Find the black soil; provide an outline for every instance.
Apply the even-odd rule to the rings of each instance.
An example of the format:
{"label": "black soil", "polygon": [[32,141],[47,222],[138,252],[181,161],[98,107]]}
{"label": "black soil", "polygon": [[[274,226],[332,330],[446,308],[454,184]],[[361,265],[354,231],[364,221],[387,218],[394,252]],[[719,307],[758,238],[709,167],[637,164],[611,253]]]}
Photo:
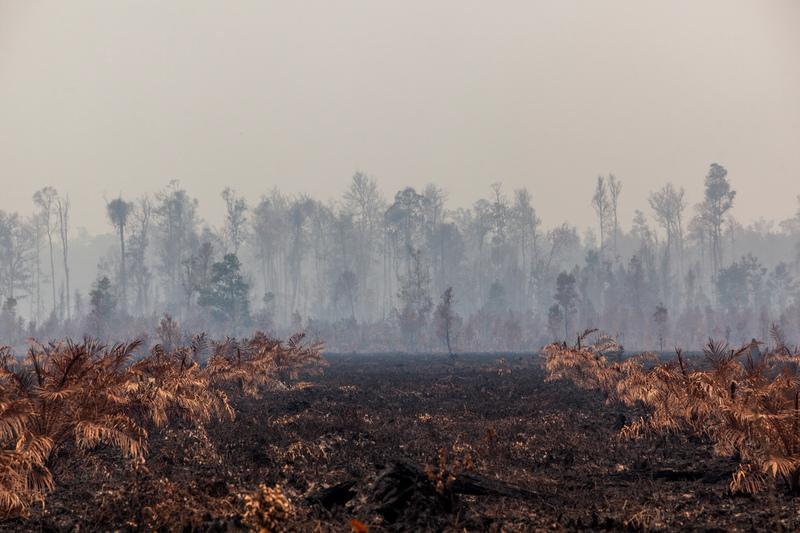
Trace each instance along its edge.
{"label": "black soil", "polygon": [[[736,462],[714,456],[706,443],[674,436],[633,442],[618,439],[617,428],[638,414],[604,403],[603,398],[564,382],[546,383],[537,356],[378,356],[331,356],[324,374],[285,391],[273,391],[258,400],[240,401],[238,419],[199,430],[176,426],[154,433],[146,464],[133,466],[111,450],[86,455],[72,448],[61,450],[53,462],[58,484],[43,508],[36,505],[28,518],[6,520],[4,530],[69,531],[122,530],[205,531],[241,531],[245,496],[261,485],[279,485],[293,503],[293,516],[284,526],[289,531],[349,531],[354,518],[375,531],[508,531],[606,529],[691,530],[800,530],[799,502],[780,488],[753,497],[729,495],[728,486]],[[445,472],[439,469],[439,449],[445,450]]]}

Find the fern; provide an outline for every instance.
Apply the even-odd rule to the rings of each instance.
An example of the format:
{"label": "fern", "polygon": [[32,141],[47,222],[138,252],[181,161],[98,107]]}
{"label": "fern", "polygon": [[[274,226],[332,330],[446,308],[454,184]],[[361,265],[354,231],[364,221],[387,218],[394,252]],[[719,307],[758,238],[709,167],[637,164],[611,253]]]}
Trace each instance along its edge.
{"label": "fern", "polygon": [[[157,345],[136,361],[133,356],[142,349],[140,341],[105,346],[89,338],[77,343],[70,340],[46,344],[32,341],[25,359],[19,359],[6,347],[0,347],[0,514],[25,512],[32,503],[44,501],[45,495],[55,487],[50,466],[56,450],[70,443],[83,450],[92,451],[102,444],[117,449],[125,458],[141,461],[147,453],[149,431],[160,428],[177,418],[199,426],[213,419],[230,419],[235,417],[230,395],[258,395],[263,388],[298,375],[303,370],[313,371],[322,364],[320,344],[304,345],[302,336],[292,337],[286,345],[259,332],[251,339],[213,343],[203,334],[194,336],[187,346],[176,345],[175,324],[165,318],[161,326],[162,337],[168,337],[171,346]],[[211,355],[204,356],[211,346]]]}
{"label": "fern", "polygon": [[581,336],[574,348],[557,343],[546,346],[543,351],[548,379],[570,379],[579,387],[603,391],[609,399],[629,406],[642,405],[648,410],[648,417],[633,422],[621,430],[622,437],[637,438],[649,433],[684,432],[702,436],[712,441],[716,454],[741,457],[741,463],[730,484],[731,491],[755,492],[764,489],[771,480],[782,480],[794,491],[800,490],[800,375],[797,371],[800,353],[788,348],[777,328],[772,327],[775,348],[756,359],[752,356],[755,341],[736,350],[726,343],[710,340],[704,349],[706,369],[690,369],[679,350],[675,361],[645,367],[646,356],[612,364],[604,354],[609,347],[601,342],[581,347]]}

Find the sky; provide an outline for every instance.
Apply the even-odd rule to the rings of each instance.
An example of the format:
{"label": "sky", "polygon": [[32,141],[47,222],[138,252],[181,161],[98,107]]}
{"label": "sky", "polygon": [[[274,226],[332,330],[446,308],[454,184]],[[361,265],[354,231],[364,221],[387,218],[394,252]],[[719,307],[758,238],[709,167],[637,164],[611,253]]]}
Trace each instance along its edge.
{"label": "sky", "polygon": [[800,2],[794,1],[482,1],[453,0],[385,2],[347,0],[287,2],[76,0],[71,2],[0,0],[0,209],[30,214],[32,193],[51,184],[72,199],[73,224],[95,233],[110,231],[103,202],[119,195],[130,198],[162,189],[174,178],[199,200],[201,213],[211,225],[219,225],[224,207],[219,193],[227,185],[254,199],[276,186],[288,193],[304,192],[324,200],[340,197],[356,169],[375,177],[387,198],[403,187],[435,183],[448,190],[450,207],[467,206],[490,193],[490,183],[501,181],[508,192],[526,186],[546,227],[568,220],[583,227],[595,223],[589,200],[597,175],[613,173],[623,181],[620,216],[626,227],[636,209],[646,210],[648,194],[668,181],[686,188],[691,204],[701,200],[703,179],[712,161],[724,165],[738,194],[734,215],[745,224],[759,218],[782,220],[796,212],[800,181]]}

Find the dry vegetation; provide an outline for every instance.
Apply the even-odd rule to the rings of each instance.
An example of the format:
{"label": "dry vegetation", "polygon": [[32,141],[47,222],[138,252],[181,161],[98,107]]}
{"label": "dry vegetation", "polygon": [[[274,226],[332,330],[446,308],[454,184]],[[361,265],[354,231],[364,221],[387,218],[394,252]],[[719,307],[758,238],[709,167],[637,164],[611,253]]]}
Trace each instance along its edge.
{"label": "dry vegetation", "polygon": [[[135,397],[124,410],[147,433],[141,458],[123,460],[120,449],[105,439],[92,448],[81,448],[70,433],[44,463],[54,482],[44,504],[31,503],[26,512],[0,520],[0,531],[224,531],[271,530],[332,532],[351,531],[518,531],[634,528],[639,529],[798,530],[800,523],[792,498],[776,497],[783,484],[770,483],[766,490],[750,494],[731,493],[729,485],[740,459],[713,455],[709,439],[684,429],[666,432],[643,431],[641,438],[618,439],[621,413],[629,418],[653,413],[640,403],[630,408],[617,401],[604,401],[603,394],[547,380],[538,355],[521,356],[482,354],[448,357],[399,354],[362,356],[328,354],[326,370],[298,381],[269,380],[257,388],[258,397],[243,393],[248,382],[209,377],[211,388],[223,391],[236,418],[210,404],[208,422],[187,415],[188,409],[171,403],[163,409],[166,419],[159,428]],[[209,368],[214,352],[233,361],[250,357],[247,342],[210,344],[200,353],[198,367]],[[124,368],[131,368],[145,355],[141,346]],[[187,359],[203,343],[187,343],[183,349]],[[163,352],[172,354],[180,343],[172,342]],[[188,365],[176,356],[176,372]]]}
{"label": "dry vegetation", "polygon": [[648,354],[621,361],[614,361],[611,354],[619,348],[605,338],[588,345],[582,344],[593,331],[585,331],[573,348],[556,342],[543,348],[549,380],[567,378],[581,388],[601,390],[607,399],[632,407],[643,406],[647,414],[621,428],[620,437],[636,438],[659,433],[687,433],[711,444],[718,456],[735,458],[739,465],[730,483],[730,491],[753,493],[763,490],[776,481],[781,481],[793,492],[800,490],[800,376],[798,369],[800,354],[786,345],[779,330],[772,327],[774,346],[761,353],[757,342],[735,349],[723,343],[710,341],[704,349],[704,365],[693,368],[678,349],[674,360],[665,363]]}
{"label": "dry vegetation", "polygon": [[36,502],[44,504],[46,495],[54,488],[53,472],[57,462],[66,459],[62,449],[90,452],[113,448],[135,465],[143,463],[148,451],[151,435],[178,420],[198,429],[213,419],[234,419],[236,399],[253,396],[270,387],[281,387],[286,378],[296,377],[302,370],[313,371],[322,364],[320,344],[305,345],[300,334],[283,343],[257,332],[254,337],[240,341],[210,342],[205,335],[194,336],[186,346],[156,346],[143,355],[140,341],[106,346],[90,339],[81,342],[65,341],[47,344],[32,342],[26,356],[17,357],[8,346],[0,349],[0,512],[7,515],[25,513]]}
{"label": "dry vegetation", "polygon": [[[106,346],[90,341],[31,346],[24,359],[2,350],[2,478],[4,520],[0,530],[327,531],[518,531],[595,528],[672,529],[715,527],[737,530],[760,527],[793,529],[800,526],[790,498],[775,498],[775,489],[797,489],[797,351],[788,349],[776,329],[774,347],[754,357],[751,346],[738,350],[710,342],[703,362],[679,352],[674,361],[662,362],[653,354],[622,360],[614,343],[582,336],[575,347],[553,344],[544,349],[545,365],[535,356],[462,355],[454,358],[411,356],[334,356],[322,375],[319,348],[296,336],[283,344],[258,333],[251,339],[214,342],[201,335],[182,343],[166,321],[159,332],[160,344],[148,351],[138,343]],[[564,387],[560,378],[573,380],[579,387]],[[313,373],[306,381],[292,381],[306,371]]]}

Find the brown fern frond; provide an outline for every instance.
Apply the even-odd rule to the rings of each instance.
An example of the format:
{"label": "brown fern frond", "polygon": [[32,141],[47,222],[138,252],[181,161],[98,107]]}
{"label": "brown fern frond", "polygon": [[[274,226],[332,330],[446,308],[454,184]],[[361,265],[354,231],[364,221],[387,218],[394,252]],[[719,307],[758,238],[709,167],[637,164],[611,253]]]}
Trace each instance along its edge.
{"label": "brown fern frond", "polygon": [[688,432],[711,439],[717,453],[728,456],[740,455],[742,462],[731,483],[731,490],[750,492],[763,489],[770,480],[783,479],[796,490],[800,478],[800,355],[788,349],[775,333],[776,348],[756,360],[752,357],[754,342],[733,350],[727,343],[710,340],[703,351],[710,368],[703,370],[689,369],[680,350],[676,350],[677,361],[647,367],[640,361],[630,360],[620,363],[611,363],[596,346],[568,348],[558,342],[542,349],[549,380],[567,378],[580,387],[602,390],[609,400],[627,405],[642,404],[648,411],[648,416],[625,426],[619,435],[626,438],[638,438],[651,432]]}

